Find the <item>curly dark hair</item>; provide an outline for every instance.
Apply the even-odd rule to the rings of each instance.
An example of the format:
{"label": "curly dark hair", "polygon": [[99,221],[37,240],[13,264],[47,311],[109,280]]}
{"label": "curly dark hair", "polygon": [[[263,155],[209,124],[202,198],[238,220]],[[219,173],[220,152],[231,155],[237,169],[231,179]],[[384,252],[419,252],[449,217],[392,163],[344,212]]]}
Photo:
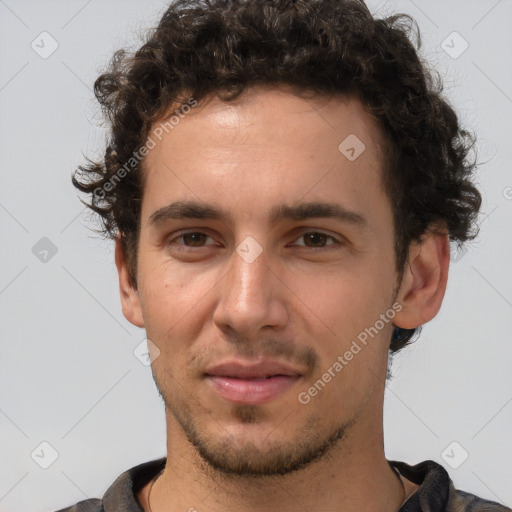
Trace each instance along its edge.
{"label": "curly dark hair", "polygon": [[[97,78],[94,84],[95,95],[109,124],[109,133],[104,157],[100,162],[89,159],[73,173],[72,182],[79,191],[90,194],[89,208],[101,217],[101,232],[110,239],[120,235],[132,284],[136,288],[137,255],[143,185],[143,151],[152,126],[169,115],[171,107],[185,104],[186,98],[198,101],[212,94],[225,101],[233,101],[252,85],[291,86],[293,90],[320,96],[356,94],[380,127],[386,141],[386,155],[383,164],[383,184],[393,209],[395,234],[396,269],[402,276],[410,244],[435,225],[442,225],[454,243],[460,244],[477,236],[476,220],[481,203],[481,195],[471,181],[475,163],[470,157],[475,138],[460,127],[456,113],[442,96],[442,85],[438,75],[429,70],[418,53],[421,43],[417,27],[412,17],[402,14],[376,20],[362,0],[175,0],[167,9],[156,27],[149,32],[144,44],[135,52],[120,50],[115,53],[106,72]],[[394,353],[404,347],[420,329],[395,328],[389,349]]]}

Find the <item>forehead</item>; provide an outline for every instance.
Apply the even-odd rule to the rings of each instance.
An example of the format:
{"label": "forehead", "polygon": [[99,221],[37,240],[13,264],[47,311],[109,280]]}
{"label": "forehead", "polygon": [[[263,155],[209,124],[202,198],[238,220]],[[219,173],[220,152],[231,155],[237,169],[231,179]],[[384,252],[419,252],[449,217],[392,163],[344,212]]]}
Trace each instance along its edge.
{"label": "forehead", "polygon": [[344,206],[353,210],[364,194],[381,193],[381,174],[383,142],[379,128],[357,98],[345,96],[330,97],[320,96],[303,98],[285,89],[254,87],[233,102],[225,102],[216,97],[210,97],[175,117],[172,125],[166,118],[152,126],[152,133],[159,129],[160,137],[144,161],[145,182],[142,218],[151,215],[150,207],[162,206],[173,200],[199,200],[227,205],[252,215],[265,210],[270,211],[275,204],[294,203],[306,197],[308,201],[343,198]]}
{"label": "forehead", "polygon": [[[313,95],[303,92],[300,96],[288,87],[253,86],[243,92],[241,96],[231,101],[224,101],[213,95],[208,96],[193,107],[184,109],[178,107],[175,111],[170,109],[168,116],[154,124],[153,130],[163,127],[163,138],[172,133],[180,137],[193,137],[209,142],[216,137],[219,148],[225,143],[237,142],[245,146],[258,143],[266,143],[273,145],[295,142],[296,146],[320,136],[325,144],[330,146],[340,138],[352,134],[358,134],[366,139],[368,145],[382,145],[380,130],[359,99],[354,95]],[[253,139],[243,138],[249,131]],[[167,123],[172,116],[172,124]],[[293,134],[294,140],[289,139]],[[180,112],[178,116],[174,112]]]}

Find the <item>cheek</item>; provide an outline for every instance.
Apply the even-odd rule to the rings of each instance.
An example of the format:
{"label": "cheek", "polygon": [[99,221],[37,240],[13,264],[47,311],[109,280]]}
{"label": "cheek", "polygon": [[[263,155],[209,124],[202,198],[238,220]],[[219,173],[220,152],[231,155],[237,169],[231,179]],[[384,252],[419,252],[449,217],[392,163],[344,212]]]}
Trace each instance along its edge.
{"label": "cheek", "polygon": [[391,306],[392,292],[391,279],[383,278],[384,272],[380,275],[376,265],[364,264],[365,269],[348,272],[332,272],[329,278],[318,282],[303,280],[300,294],[305,304],[297,314],[304,319],[304,330],[309,330],[321,361],[318,372],[313,381],[320,379],[324,382],[329,381],[327,393],[322,391],[323,403],[327,409],[339,406],[340,400],[349,408],[365,397],[370,397],[385,369],[393,315],[388,315],[386,323],[381,320],[380,314],[386,314]]}
{"label": "cheek", "polygon": [[392,294],[392,284],[390,279],[383,278],[376,265],[366,263],[344,268],[339,268],[320,274],[304,275],[299,279],[294,276],[290,278],[289,286],[299,300],[296,304],[302,304],[300,316],[314,320],[334,337],[343,339],[357,335],[361,330],[372,325],[386,309],[390,307],[390,301]]}
{"label": "cheek", "polygon": [[308,384],[316,389],[320,388],[318,404],[327,411],[338,410],[341,415],[347,414],[362,404],[376,396],[375,391],[383,385],[387,360],[392,318],[388,317],[388,323],[381,321],[379,316],[389,310],[389,305],[381,297],[378,301],[374,295],[361,293],[356,297],[338,293],[338,295],[331,294],[331,303],[327,302],[322,313],[326,323],[329,323],[336,335],[316,336],[316,348],[321,360],[318,371]]}
{"label": "cheek", "polygon": [[205,327],[212,312],[212,298],[215,293],[215,288],[222,276],[216,272],[201,272],[190,267],[185,268],[167,263],[152,267],[145,272],[141,262],[141,270],[140,297],[148,338],[153,339],[157,342],[161,351],[165,353],[173,351],[173,358],[186,350],[198,339],[200,331]]}

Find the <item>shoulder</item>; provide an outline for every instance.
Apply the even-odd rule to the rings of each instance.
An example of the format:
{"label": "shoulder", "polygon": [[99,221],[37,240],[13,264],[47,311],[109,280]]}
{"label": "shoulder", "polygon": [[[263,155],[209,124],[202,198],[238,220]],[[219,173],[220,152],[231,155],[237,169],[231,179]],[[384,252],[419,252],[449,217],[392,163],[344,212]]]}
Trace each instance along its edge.
{"label": "shoulder", "polygon": [[89,499],[81,501],[69,507],[64,508],[55,512],[104,512],[103,504],[101,499],[92,498],[94,499]]}
{"label": "shoulder", "polygon": [[86,499],[66,508],[57,510],[56,512],[143,512],[143,510],[140,505],[137,494],[145,485],[161,471],[165,468],[166,457],[143,463],[131,468],[122,473],[106,491],[102,499],[94,498]]}
{"label": "shoulder", "polygon": [[449,501],[447,505],[446,512],[510,512],[512,509],[493,501],[486,500],[467,492],[459,490],[453,489],[452,490]]}
{"label": "shoulder", "polygon": [[401,475],[419,486],[418,488],[401,507],[400,512],[415,512],[428,510],[432,512],[512,512],[512,509],[493,501],[486,500],[465,491],[457,490],[444,467],[432,460],[428,460],[415,465],[409,465],[403,462],[393,461],[388,461]]}

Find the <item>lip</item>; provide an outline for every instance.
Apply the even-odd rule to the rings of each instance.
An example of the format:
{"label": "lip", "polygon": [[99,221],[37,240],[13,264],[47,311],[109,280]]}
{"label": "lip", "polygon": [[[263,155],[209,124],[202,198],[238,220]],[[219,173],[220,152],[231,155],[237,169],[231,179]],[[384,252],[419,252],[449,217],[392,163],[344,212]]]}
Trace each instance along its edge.
{"label": "lip", "polygon": [[271,377],[257,380],[253,379],[246,379],[218,376],[207,376],[207,379],[215,391],[223,398],[231,402],[241,404],[251,404],[253,405],[262,404],[270,401],[286,391],[294,385],[300,378],[299,376],[281,375],[277,375]]}
{"label": "lip", "polygon": [[283,363],[266,359],[255,363],[245,362],[241,360],[228,361],[208,368],[204,372],[209,376],[219,376],[243,379],[262,378],[278,375],[291,376],[300,376],[301,372]]}
{"label": "lip", "polygon": [[215,391],[223,398],[233,403],[246,404],[262,404],[270,401],[289,389],[302,377],[300,372],[282,363],[275,361],[266,360],[258,363],[248,363],[240,361],[232,361],[223,363],[207,369],[205,373],[205,377]]}

